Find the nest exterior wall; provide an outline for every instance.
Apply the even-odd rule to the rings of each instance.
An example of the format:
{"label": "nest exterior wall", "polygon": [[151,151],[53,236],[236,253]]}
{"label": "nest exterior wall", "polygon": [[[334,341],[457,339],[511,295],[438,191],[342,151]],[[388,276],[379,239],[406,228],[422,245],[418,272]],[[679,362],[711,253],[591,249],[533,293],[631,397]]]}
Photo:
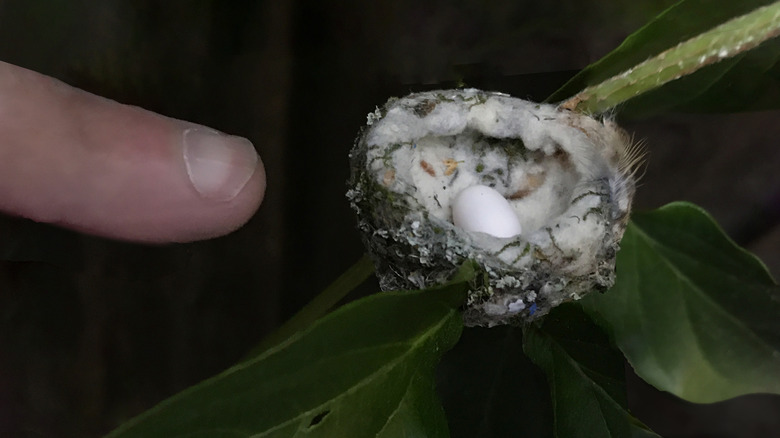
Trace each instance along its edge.
{"label": "nest exterior wall", "polygon": [[[615,125],[551,106],[524,101],[501,94],[470,89],[433,91],[391,100],[382,108],[369,115],[367,127],[361,132],[351,153],[352,173],[348,197],[357,215],[362,238],[374,260],[382,290],[425,288],[445,282],[464,261],[471,260],[478,265],[482,274],[474,283],[463,312],[466,325],[518,324],[538,318],[562,302],[575,300],[594,290],[605,290],[614,284],[616,254],[629,214],[634,185],[630,170],[622,167],[630,150],[623,133]],[[448,203],[463,187],[482,182],[483,158],[488,154],[506,157],[506,181],[489,183],[507,195],[521,217],[529,214],[535,226],[512,238],[498,238],[487,234],[465,231],[452,224]],[[517,189],[517,179],[543,165],[542,182],[532,184],[515,199],[510,192]],[[462,160],[446,159],[434,165],[421,158],[434,156],[425,147],[457,152]],[[471,140],[473,156],[463,158]],[[538,193],[537,199],[522,204]]]}

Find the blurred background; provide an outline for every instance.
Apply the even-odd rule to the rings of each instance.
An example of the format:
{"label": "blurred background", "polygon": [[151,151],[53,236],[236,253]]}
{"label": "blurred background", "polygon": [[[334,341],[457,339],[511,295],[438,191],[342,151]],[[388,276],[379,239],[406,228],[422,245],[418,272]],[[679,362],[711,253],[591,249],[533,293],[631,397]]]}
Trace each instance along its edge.
{"label": "blurred background", "polygon": [[[0,437],[97,437],[165,398],[230,366],[359,258],[363,251],[344,194],[349,170],[346,156],[367,114],[390,97],[428,89],[467,86],[501,91],[523,98],[542,100],[581,68],[612,50],[624,37],[671,4],[672,0],[607,1],[449,0],[306,1],[0,0],[0,59],[47,74],[97,94],[251,139],[262,157],[268,174],[267,196],[257,215],[242,229],[226,237],[191,244],[144,246],[95,238],[20,219],[0,215],[0,411]],[[695,202],[711,212],[733,239],[761,256],[777,279],[780,268],[780,111],[734,114],[665,114],[642,120],[621,120],[624,127],[646,142],[649,162],[635,203],[646,210],[679,199]],[[780,433],[780,396],[757,395],[713,405],[694,406],[653,390],[629,375],[630,401],[633,412],[665,437],[764,437]]]}

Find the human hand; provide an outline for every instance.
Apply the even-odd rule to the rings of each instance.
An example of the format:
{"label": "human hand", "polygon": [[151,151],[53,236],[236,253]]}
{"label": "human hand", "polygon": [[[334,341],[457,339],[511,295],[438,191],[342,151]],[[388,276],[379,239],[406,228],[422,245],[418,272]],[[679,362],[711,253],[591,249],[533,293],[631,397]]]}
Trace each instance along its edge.
{"label": "human hand", "polygon": [[0,61],[0,211],[93,234],[119,239],[147,242],[180,242],[210,238],[229,233],[244,224],[258,208],[264,195],[266,177],[263,165],[251,143],[243,138],[225,135],[206,127],[165,117],[139,108],[121,104],[74,88],[55,79]]}

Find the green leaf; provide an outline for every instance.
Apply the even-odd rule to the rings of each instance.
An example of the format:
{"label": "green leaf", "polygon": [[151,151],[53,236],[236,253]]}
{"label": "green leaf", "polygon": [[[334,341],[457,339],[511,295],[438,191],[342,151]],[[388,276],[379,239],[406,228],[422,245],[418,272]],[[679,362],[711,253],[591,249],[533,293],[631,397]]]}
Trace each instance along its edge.
{"label": "green leaf", "polygon": [[416,373],[404,397],[385,425],[380,432],[376,434],[377,438],[448,437],[447,432],[448,428],[447,421],[436,393],[434,381],[427,368],[421,372]]}
{"label": "green leaf", "polygon": [[469,282],[474,276],[473,267],[465,265],[450,285],[423,291],[381,293],[351,303],[322,318],[307,330],[296,334],[265,352],[177,395],[117,429],[109,437],[290,437],[294,436],[327,437],[377,437],[404,436],[447,437],[446,420],[433,390],[433,369],[440,356],[457,342],[462,325],[458,308],[464,301]]}
{"label": "green leaf", "polygon": [[713,111],[729,111],[768,108],[777,108],[780,91],[780,69],[775,66],[780,58],[780,42],[772,40],[751,51],[745,52],[776,35],[780,22],[777,12],[780,8],[780,3],[769,0],[747,0],[736,2],[729,0],[683,0],[665,11],[626,39],[618,48],[583,70],[552,95],[547,101],[558,101],[572,97],[565,106],[589,112],[603,112],[620,104],[621,112],[630,116],[645,116],[662,110]]}
{"label": "green leaf", "polygon": [[531,325],[526,327],[524,333],[524,349],[529,358],[545,371],[550,387],[554,413],[554,436],[562,438],[591,437],[595,438],[646,437],[657,436],[629,414],[626,408],[624,362],[620,353],[611,346],[608,338],[583,312],[577,304],[564,304],[546,316],[541,327]]}
{"label": "green leaf", "polygon": [[635,214],[623,238],[617,261],[618,277],[615,286],[604,295],[591,294],[580,302],[601,326],[608,330],[639,376],[658,388],[690,401],[706,403],[719,401],[745,394],[761,392],[780,393],[780,291],[763,264],[755,257],[732,242],[707,213],[692,204],[674,203],[649,213]]}
{"label": "green leaf", "polygon": [[473,327],[465,329],[458,344],[444,356],[437,369],[437,386],[449,422],[452,438],[503,438],[507,437],[546,438],[553,436],[553,417],[549,389],[543,372],[525,356],[522,349],[523,345],[521,328],[501,326],[490,328]]}

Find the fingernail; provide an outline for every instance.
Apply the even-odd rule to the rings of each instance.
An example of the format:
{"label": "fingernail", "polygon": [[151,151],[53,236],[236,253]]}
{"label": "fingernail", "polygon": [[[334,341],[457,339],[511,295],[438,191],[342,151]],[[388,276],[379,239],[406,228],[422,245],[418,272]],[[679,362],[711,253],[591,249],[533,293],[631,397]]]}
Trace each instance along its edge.
{"label": "fingernail", "polygon": [[226,201],[233,199],[243,188],[255,172],[258,160],[258,156],[252,144],[246,139],[240,137],[224,135],[202,128],[191,128],[184,131],[183,136],[183,154],[189,179],[195,189],[202,197],[215,200]]}

